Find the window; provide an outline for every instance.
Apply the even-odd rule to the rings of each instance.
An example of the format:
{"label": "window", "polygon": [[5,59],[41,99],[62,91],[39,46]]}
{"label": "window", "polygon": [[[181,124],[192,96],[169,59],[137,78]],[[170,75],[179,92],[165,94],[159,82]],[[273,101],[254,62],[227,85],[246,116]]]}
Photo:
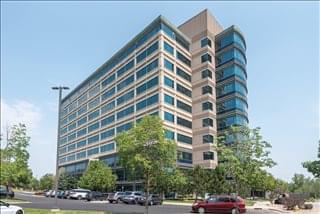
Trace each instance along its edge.
{"label": "window", "polygon": [[66,126],[65,128],[60,129],[60,135],[65,135],[63,134],[67,133],[68,130]]}
{"label": "window", "polygon": [[77,137],[80,137],[86,134],[87,132],[87,130],[88,129],[84,128],[78,131],[77,132]]}
{"label": "window", "polygon": [[131,76],[121,82],[117,85],[117,91],[119,91],[128,86],[134,82],[134,75],[131,75]]}
{"label": "window", "polygon": [[166,94],[165,93],[164,98],[165,103],[172,105],[174,105],[174,98],[173,97]]}
{"label": "window", "polygon": [[102,107],[101,108],[101,114],[103,114],[109,111],[110,111],[115,108],[115,101],[113,101],[107,104]]}
{"label": "window", "polygon": [[212,79],[212,71],[208,69],[204,70],[202,72],[202,78],[208,78]]}
{"label": "window", "polygon": [[89,121],[94,119],[98,117],[100,114],[100,110],[99,109],[93,112],[88,115],[88,119]]}
{"label": "window", "polygon": [[212,87],[210,86],[205,86],[203,87],[202,88],[202,93],[203,95],[208,93],[211,94],[212,94]]}
{"label": "window", "polygon": [[113,115],[110,116],[106,118],[101,120],[101,127],[106,126],[114,122],[115,118],[115,116]]}
{"label": "window", "polygon": [[67,147],[68,152],[72,151],[76,149],[76,144],[72,144]]}
{"label": "window", "polygon": [[88,133],[89,133],[98,129],[99,127],[99,122],[97,122],[89,126],[88,127]]}
{"label": "window", "polygon": [[164,77],[164,83],[165,85],[170,87],[173,88],[174,88],[174,81],[169,78],[165,76]]}
{"label": "window", "polygon": [[217,56],[216,57],[216,66],[219,66],[232,60],[235,60],[243,65],[246,65],[246,60],[245,56],[242,52],[235,48],[222,53]]}
{"label": "window", "polygon": [[209,135],[203,135],[203,143],[213,143],[214,141],[214,137],[212,135],[208,134]]}
{"label": "window", "polygon": [[76,128],[76,122],[73,123],[68,126],[68,131],[70,131]]}
{"label": "window", "polygon": [[118,120],[131,114],[134,112],[134,106],[131,106],[123,110],[118,112],[117,114],[117,118]]}
{"label": "window", "polygon": [[138,95],[152,88],[157,85],[158,85],[159,80],[158,76],[154,78],[145,83],[144,83],[138,87],[137,87],[136,91],[137,95]]}
{"label": "window", "polygon": [[233,65],[227,67],[222,69],[222,70],[217,71],[216,74],[217,81],[221,81],[230,77],[236,76],[244,81],[246,81],[246,74],[244,70],[244,69],[237,65],[233,64]]}
{"label": "window", "polygon": [[85,146],[86,144],[86,140],[84,140],[77,143],[77,148],[80,148]]}
{"label": "window", "polygon": [[88,138],[88,144],[91,144],[99,141],[99,135],[95,135],[93,136]]}
{"label": "window", "polygon": [[98,94],[100,90],[100,85],[98,85],[96,86],[89,91],[89,98],[90,98]]}
{"label": "window", "polygon": [[117,76],[118,78],[124,74],[132,68],[133,68],[134,64],[134,60],[131,60],[131,61],[117,71]]}
{"label": "window", "polygon": [[179,163],[193,164],[192,163],[192,153],[179,151],[177,153],[177,159]]}
{"label": "window", "polygon": [[212,62],[212,58],[210,54],[207,53],[201,56],[201,61],[202,63],[207,62],[207,61]]}
{"label": "window", "polygon": [[191,82],[191,75],[190,75],[181,69],[182,68],[177,67],[177,72],[176,70],[177,75],[181,77],[189,82]]}
{"label": "window", "polygon": [[67,161],[74,161],[75,159],[75,154],[67,156]]}
{"label": "window", "polygon": [[208,110],[213,110],[213,104],[211,102],[207,101],[207,102],[202,103],[202,109],[203,111]]}
{"label": "window", "polygon": [[136,62],[138,63],[145,59],[145,58],[149,56],[158,49],[158,41],[157,41],[144,51],[139,54],[136,58]]}
{"label": "window", "polygon": [[174,115],[168,112],[164,112],[164,119],[167,121],[174,123]]}
{"label": "window", "polygon": [[192,93],[191,90],[188,89],[177,83],[177,91],[189,97],[192,97]]}
{"label": "window", "polygon": [[73,113],[68,116],[68,120],[69,122],[76,118],[76,112]]}
{"label": "window", "polygon": [[134,90],[133,90],[131,91],[130,91],[127,93],[123,95],[117,99],[117,105],[119,105],[123,103],[127,102],[132,99],[133,99],[134,95]]}
{"label": "window", "polygon": [[102,83],[102,87],[105,87],[111,84],[115,79],[116,74],[115,73],[113,74],[109,77],[103,81],[102,81],[101,85]]}
{"label": "window", "polygon": [[233,82],[230,82],[218,87],[217,88],[217,98],[219,98],[228,95],[228,94],[236,92],[244,96],[246,96],[247,92],[246,87],[241,83],[237,81]]}
{"label": "window", "polygon": [[186,136],[178,133],[177,136],[177,141],[188,144],[192,144],[192,137]]}
{"label": "window", "polygon": [[99,105],[100,101],[100,97],[98,97],[96,98],[90,102],[89,103],[89,109],[91,109]]}
{"label": "window", "polygon": [[192,122],[182,118],[178,117],[177,118],[177,124],[188,128],[192,129]]}
{"label": "window", "polygon": [[82,95],[78,100],[78,106],[82,105],[87,99],[87,94],[86,93]]}
{"label": "window", "polygon": [[146,66],[142,68],[136,72],[136,79],[138,79],[142,77],[153,70],[158,67],[158,59],[157,59],[153,61]]}
{"label": "window", "polygon": [[73,134],[68,135],[68,142],[69,142],[75,139],[76,137],[76,132],[71,133]]}
{"label": "window", "polygon": [[203,152],[203,160],[214,160],[214,153],[209,151],[207,152]]}
{"label": "window", "polygon": [[116,130],[118,132],[116,133],[121,133],[121,132],[129,130],[132,126],[132,122],[130,122],[123,125],[119,126],[118,126]]}
{"label": "window", "polygon": [[175,138],[175,133],[174,132],[169,130],[165,130],[165,138],[170,140],[174,140]]}
{"label": "window", "polygon": [[177,107],[187,112],[192,113],[192,107],[189,105],[179,100],[177,100]]}
{"label": "window", "polygon": [[86,151],[82,151],[84,152],[80,152],[76,154],[76,159],[81,159],[86,157]]}
{"label": "window", "polygon": [[169,61],[170,60],[164,59],[164,67],[169,70],[172,71],[174,71],[174,64]]}
{"label": "window", "polygon": [[81,108],[79,108],[78,112],[78,116],[86,112],[87,110],[87,105],[82,106]]}
{"label": "window", "polygon": [[101,154],[102,152],[106,152],[114,150],[115,146],[115,144],[113,143],[109,143],[111,144],[108,144],[100,146],[100,150]]}
{"label": "window", "polygon": [[158,94],[157,94],[155,95],[154,95],[137,103],[136,106],[136,111],[138,111],[142,109],[152,105],[156,103],[158,103]]}
{"label": "window", "polygon": [[231,32],[230,34],[225,35],[218,40],[217,39],[216,45],[216,49],[218,50],[223,48],[233,43],[244,50],[246,49],[245,42],[243,38],[239,34],[235,32]]}
{"label": "window", "polygon": [[211,47],[211,40],[209,38],[205,38],[201,40],[201,47],[203,47],[207,46]]}
{"label": "window", "polygon": [[100,138],[101,140],[112,137],[112,135],[113,137],[115,133],[115,129],[113,128],[111,129],[101,133],[100,136]]}
{"label": "window", "polygon": [[206,118],[202,120],[202,124],[204,124],[201,126],[206,127],[213,127],[213,120],[209,118]]}
{"label": "window", "polygon": [[217,125],[218,126],[217,129],[220,130],[231,126],[232,125],[238,126],[241,125],[247,125],[248,121],[247,118],[241,115],[235,115],[231,116],[224,118],[218,120]]}
{"label": "window", "polygon": [[99,147],[94,147],[96,148],[89,149],[87,152],[87,156],[91,156],[99,153]]}
{"label": "window", "polygon": [[186,57],[178,51],[177,52],[177,56],[178,60],[179,60],[185,64],[190,67],[191,65],[191,61]]}
{"label": "window", "polygon": [[174,48],[166,42],[164,40],[164,50],[172,55],[174,55]]}
{"label": "window", "polygon": [[222,102],[218,104],[217,105],[217,112],[219,113],[223,113],[231,110],[235,110],[235,109],[239,110],[243,112],[246,112],[247,110],[247,103],[243,100],[239,98],[233,98]]}

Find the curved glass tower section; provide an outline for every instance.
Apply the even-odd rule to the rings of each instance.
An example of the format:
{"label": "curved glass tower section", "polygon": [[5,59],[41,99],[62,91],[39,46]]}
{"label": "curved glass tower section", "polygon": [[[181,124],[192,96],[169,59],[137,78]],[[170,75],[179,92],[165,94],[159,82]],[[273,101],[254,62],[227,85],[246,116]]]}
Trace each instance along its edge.
{"label": "curved glass tower section", "polygon": [[230,126],[247,125],[249,121],[247,111],[248,107],[247,98],[247,86],[246,82],[247,78],[246,65],[247,61],[245,51],[246,53],[246,44],[243,36],[238,27],[232,26],[217,35],[215,39],[216,79],[216,88],[217,110],[217,131],[221,133]]}

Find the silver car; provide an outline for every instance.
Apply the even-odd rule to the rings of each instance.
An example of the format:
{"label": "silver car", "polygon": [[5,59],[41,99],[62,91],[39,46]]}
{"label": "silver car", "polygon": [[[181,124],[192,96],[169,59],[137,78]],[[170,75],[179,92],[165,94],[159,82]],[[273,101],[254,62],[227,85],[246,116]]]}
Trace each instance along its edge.
{"label": "silver car", "polygon": [[88,193],[92,192],[91,191],[86,189],[74,189],[70,191],[69,196],[70,199],[76,199],[81,200],[86,198]]}

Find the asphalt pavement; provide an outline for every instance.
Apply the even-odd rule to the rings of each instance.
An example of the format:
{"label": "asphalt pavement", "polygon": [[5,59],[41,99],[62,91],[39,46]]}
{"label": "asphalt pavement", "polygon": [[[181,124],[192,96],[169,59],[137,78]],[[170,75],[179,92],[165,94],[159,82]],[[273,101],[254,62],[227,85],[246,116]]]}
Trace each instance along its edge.
{"label": "asphalt pavement", "polygon": [[[91,202],[75,200],[58,199],[58,208],[62,210],[72,210],[93,211],[97,211],[110,212],[114,214],[143,214],[144,210],[144,207],[139,205],[115,204],[111,204],[105,201]],[[19,199],[28,201],[31,203],[22,203],[17,205],[23,208],[53,209],[57,208],[55,204],[55,198],[48,198],[41,196],[36,196],[31,194],[25,193],[18,193],[18,192],[14,195]],[[191,208],[190,206],[180,205],[157,205],[149,207],[149,213],[152,214],[190,214]],[[279,212],[264,210],[250,210],[246,210],[248,214],[275,214]]]}

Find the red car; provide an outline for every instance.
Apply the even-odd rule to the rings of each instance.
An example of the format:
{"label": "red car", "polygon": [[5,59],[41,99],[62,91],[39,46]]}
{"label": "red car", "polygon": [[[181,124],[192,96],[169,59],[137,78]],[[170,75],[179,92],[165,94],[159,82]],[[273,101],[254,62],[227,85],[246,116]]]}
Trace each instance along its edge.
{"label": "red car", "polygon": [[223,196],[212,196],[207,199],[204,201],[197,202],[192,205],[192,211],[198,213],[205,213],[224,214],[236,214],[245,213],[246,211],[245,206],[245,202],[240,196],[236,197],[225,195]]}

